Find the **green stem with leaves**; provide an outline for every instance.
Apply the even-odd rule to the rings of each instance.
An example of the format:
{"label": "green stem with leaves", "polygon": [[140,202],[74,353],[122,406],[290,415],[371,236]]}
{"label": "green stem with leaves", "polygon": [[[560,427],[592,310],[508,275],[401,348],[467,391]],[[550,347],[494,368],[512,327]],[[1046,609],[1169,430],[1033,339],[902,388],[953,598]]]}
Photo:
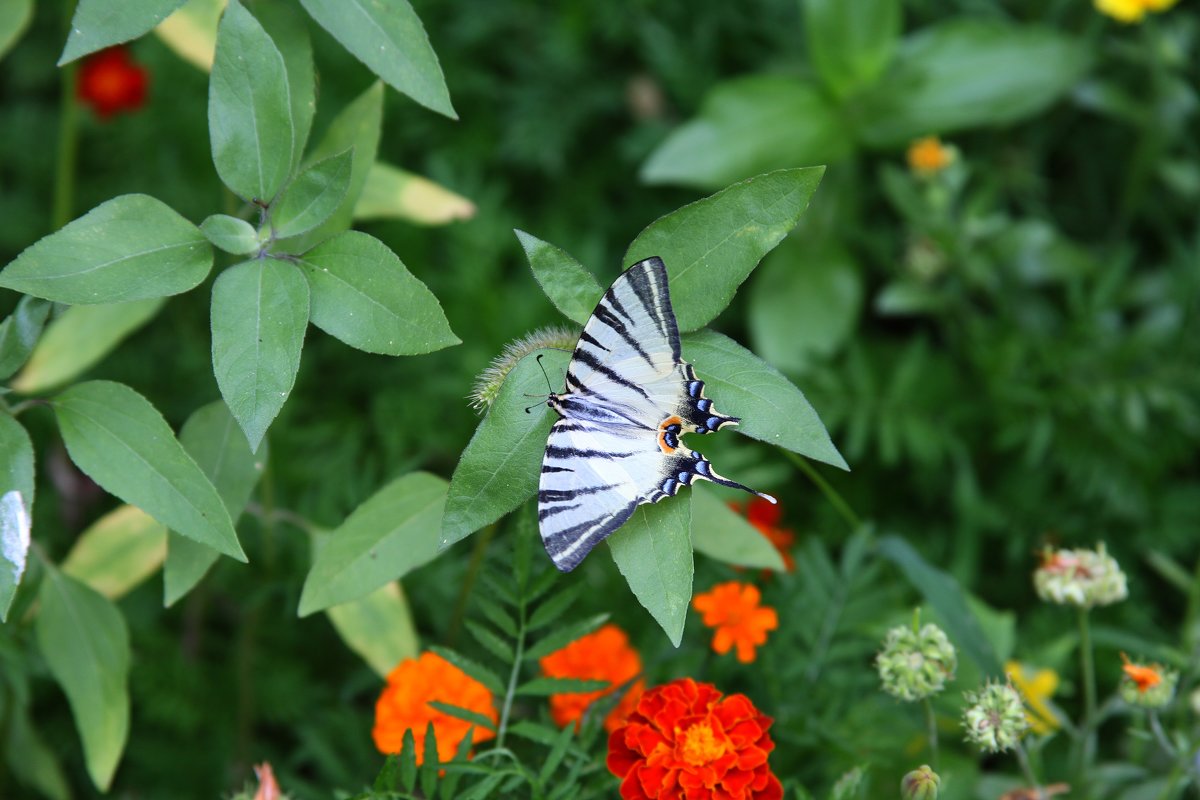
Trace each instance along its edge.
{"label": "green stem with leaves", "polygon": [[526,632],[526,600],[524,590],[520,596],[518,608],[518,630],[516,640],[515,655],[503,704],[497,732],[495,750],[503,747],[510,715],[519,677],[520,669],[524,656]]}
{"label": "green stem with leaves", "polygon": [[1089,796],[1085,778],[1096,749],[1097,706],[1093,648],[1090,631],[1089,609],[1081,607],[1078,612],[1080,647],[1081,674],[1084,696],[1084,715],[1079,730],[1079,737],[1077,741],[1076,776],[1076,786],[1085,798]]}
{"label": "green stem with leaves", "polygon": [[817,487],[852,530],[858,530],[862,525],[862,519],[836,489],[823,478],[817,470],[802,457],[788,450],[781,450],[784,454]]}
{"label": "green stem with leaves", "polygon": [[1036,800],[1044,800],[1045,795],[1033,771],[1027,754],[1021,743],[1017,741],[1014,750],[1022,772],[1031,789],[1033,790],[1033,795]]}
{"label": "green stem with leaves", "polygon": [[[53,230],[58,230],[71,220],[74,202],[76,169],[78,149],[80,108],[76,98],[78,68],[76,63],[71,63],[62,68],[62,86],[60,100],[60,112],[58,146],[56,161],[51,225]],[[65,6],[65,17],[68,29],[75,10],[75,2],[71,0]]]}

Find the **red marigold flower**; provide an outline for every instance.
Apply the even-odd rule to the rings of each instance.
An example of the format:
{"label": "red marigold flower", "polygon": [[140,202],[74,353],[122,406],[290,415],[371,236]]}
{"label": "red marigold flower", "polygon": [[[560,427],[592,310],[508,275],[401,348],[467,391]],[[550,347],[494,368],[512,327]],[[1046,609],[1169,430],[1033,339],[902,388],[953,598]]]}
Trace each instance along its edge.
{"label": "red marigold flower", "polygon": [[693,607],[702,614],[703,624],[715,629],[712,646],[716,653],[725,654],[736,644],[738,660],[744,663],[752,662],[755,658],[756,647],[765,643],[768,631],[778,628],[778,618],[775,609],[768,606],[760,606],[761,594],[756,586],[732,581],[714,586],[709,592],[696,595],[693,600]]}
{"label": "red marigold flower", "polygon": [[412,730],[417,750],[416,757],[418,765],[424,762],[424,744],[428,726],[433,724],[437,745],[438,762],[450,761],[469,730],[473,730],[472,741],[477,743],[493,738],[495,734],[490,730],[444,713],[429,704],[432,700],[454,705],[488,716],[494,723],[498,718],[491,693],[486,687],[435,653],[424,653],[417,658],[403,660],[387,677],[387,684],[377,702],[373,738],[378,749],[384,753],[398,753],[402,749],[405,731]]}
{"label": "red marigold flower", "polygon": [[[794,572],[795,562],[790,550],[795,542],[795,534],[792,530],[778,527],[782,514],[781,505],[756,497],[751,499],[744,509],[745,515],[750,523],[766,537],[780,554],[787,572]],[[743,514],[743,507],[732,501],[729,505],[736,511]]]}
{"label": "red marigold flower", "polygon": [[[551,713],[555,723],[561,727],[574,723],[578,727],[588,706],[597,699],[611,693],[638,675],[643,668],[639,653],[630,646],[626,634],[614,624],[609,624],[540,659],[542,673],[549,677],[588,680],[607,680],[611,685],[608,689],[584,693],[565,693],[552,695],[550,699]],[[623,724],[636,704],[643,691],[643,682],[639,680],[627,691],[605,719],[605,729],[610,732]]]}
{"label": "red marigold flower", "polygon": [[78,73],[77,98],[93,109],[100,119],[105,120],[118,112],[136,110],[144,104],[148,82],[148,72],[131,59],[128,50],[123,46],[115,46],[93,54],[83,61]]}
{"label": "red marigold flower", "polygon": [[645,691],[626,724],[610,734],[607,767],[621,780],[620,793],[623,800],[697,800],[715,798],[726,800],[781,800],[783,793],[781,784],[768,765],[768,754],[775,748],[768,731],[772,719],[760,713],[749,699],[740,693],[725,697],[712,685],[685,678]]}

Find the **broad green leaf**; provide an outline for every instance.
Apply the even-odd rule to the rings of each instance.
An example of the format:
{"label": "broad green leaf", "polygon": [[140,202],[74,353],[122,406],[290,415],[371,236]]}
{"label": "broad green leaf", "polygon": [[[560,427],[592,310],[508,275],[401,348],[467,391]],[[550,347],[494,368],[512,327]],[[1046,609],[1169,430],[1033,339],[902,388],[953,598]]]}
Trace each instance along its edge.
{"label": "broad green leaf", "polygon": [[26,706],[15,703],[8,708],[9,723],[5,742],[8,766],[18,781],[36,789],[51,800],[70,800],[71,792],[61,765],[56,756],[56,750],[51,748],[35,727]]}
{"label": "broad green leaf", "polygon": [[116,347],[122,340],[156,315],[166,301],[162,298],[150,298],[126,303],[72,306],[53,320],[37,343],[26,365],[12,382],[12,387],[23,393],[30,394],[56,387],[74,378],[99,361]]}
{"label": "broad green leaf", "polygon": [[348,189],[336,211],[323,223],[314,230],[281,244],[281,249],[291,253],[303,253],[320,242],[349,228],[357,200],[362,194],[377,152],[381,131],[383,104],[383,84],[375,83],[339,113],[306,161],[307,166],[350,149],[353,154],[352,170]]}
{"label": "broad green leaf", "polygon": [[444,507],[447,485],[446,480],[428,473],[416,472],[394,480],[361,505],[334,531],[315,559],[304,585],[299,605],[299,615],[303,616],[359,598],[426,563],[438,554],[437,535]]}
{"label": "broad green leaf", "polygon": [[13,313],[0,324],[0,380],[9,378],[27,361],[42,332],[51,304],[39,298],[26,296],[21,299]]}
{"label": "broad green leaf", "polygon": [[353,155],[350,149],[312,165],[299,174],[285,190],[282,196],[272,209],[271,218],[276,238],[286,238],[304,233],[320,225],[336,211],[345,197],[351,179]]}
{"label": "broad green leaf", "polygon": [[207,239],[216,247],[226,252],[236,255],[246,255],[256,251],[261,247],[257,231],[250,223],[242,219],[223,214],[214,214],[206,218],[199,227]]}
{"label": "broad green leaf", "polygon": [[966,593],[952,576],[927,562],[906,540],[894,535],[886,535],[879,540],[878,553],[895,564],[938,614],[949,637],[959,651],[976,663],[985,675],[998,676],[1002,674],[1002,668],[991,643],[968,606]]}
{"label": "broad green leaf", "polygon": [[164,561],[167,550],[167,535],[166,528],[140,509],[129,505],[122,505],[102,517],[86,529],[75,542],[61,566],[63,572],[110,599],[118,599],[156,572]]}
{"label": "broad green leaf", "polygon": [[902,27],[902,12],[900,0],[804,0],[803,10],[809,53],[824,83],[839,97],[845,97],[874,82],[882,75],[897,47]]}
{"label": "broad green leaf", "polygon": [[111,199],[30,246],[0,273],[0,286],[50,300],[71,304],[114,303],[179,294],[196,286],[207,276],[212,264],[212,249],[199,229],[160,201],[146,195],[130,194]]}
{"label": "broad green leaf", "polygon": [[268,427],[283,406],[295,382],[309,316],[309,287],[303,275],[292,263],[270,258],[245,262],[228,269],[219,276],[213,286],[211,318],[213,368],[222,396],[245,433],[251,449],[257,449]]}
{"label": "broad green leaf", "polygon": [[66,693],[83,744],[88,773],[100,791],[107,791],[126,742],[129,720],[129,701],[127,680],[130,663],[129,635],[124,619],[113,603],[85,585],[49,566],[39,592],[40,607],[35,626],[38,646],[50,672]]}
{"label": "broad green leaf", "polygon": [[188,0],[181,7],[160,23],[155,29],[155,34],[180,57],[207,72],[211,71],[214,59],[219,21],[227,0]]}
{"label": "broad green leaf", "polygon": [[693,561],[691,537],[691,505],[686,498],[673,498],[654,504],[639,505],[630,519],[607,539],[613,559],[633,593],[659,624],[675,647],[680,646],[687,612],[692,596]]}
{"label": "broad green leaf", "polygon": [[753,175],[784,168],[821,165],[841,160],[851,152],[852,140],[831,102],[817,85],[791,76],[759,75],[732,80],[717,86],[706,100],[698,116],[675,130],[649,157],[640,170],[641,180],[653,184],[676,184],[709,189],[725,186]]}
{"label": "broad green leaf", "polygon": [[66,448],[73,462],[105,490],[142,509],[166,526],[239,560],[246,561],[227,512],[211,482],[179,444],[162,416],[145,398],[125,385],[104,381],[90,381],[74,386],[52,400]]}
{"label": "broad green leaf", "polygon": [[592,274],[570,255],[563,250],[517,229],[516,234],[524,250],[535,278],[547,296],[558,310],[570,319],[581,324],[587,322],[604,292]]}
{"label": "broad green leaf", "polygon": [[691,492],[691,541],[695,550],[715,559],[739,566],[763,568],[781,571],[785,568],[782,558],[771,542],[742,515],[734,511],[711,490],[701,485],[693,485]]}
{"label": "broad green leaf", "polygon": [[236,0],[231,0],[219,25],[216,52],[210,80],[208,115],[213,160],[220,178],[235,193],[246,199],[269,203],[288,178],[296,152],[296,133],[285,62],[281,53],[259,22]]}
{"label": "broad green leaf", "polygon": [[312,290],[311,317],[313,324],[349,345],[368,352],[392,355],[423,354],[461,343],[451,330],[438,300],[419,279],[412,275],[398,257],[384,244],[364,233],[347,231],[323,243],[300,258]]}
{"label": "broad green leaf", "polygon": [[29,435],[16,419],[6,413],[0,413],[0,622],[6,621],[11,603],[25,571],[30,543],[31,514],[34,498],[34,451]]}
{"label": "broad green leaf", "polygon": [[706,393],[723,413],[742,418],[737,430],[745,435],[843,469],[849,468],[833,443],[818,416],[801,391],[771,366],[729,338],[710,330],[702,330],[683,337],[683,358],[695,366],[698,377],[707,383]]}
{"label": "broad green leaf", "polygon": [[33,0],[8,0],[0,5],[0,59],[4,56],[21,37],[27,28],[33,16]]}
{"label": "broad green leaf", "polygon": [[379,219],[399,219],[416,224],[432,226],[470,219],[476,214],[476,206],[470,200],[428,179],[377,160],[371,167],[364,187],[354,208],[354,220],[361,221]]}
{"label": "broad green leaf", "polygon": [[523,357],[509,372],[495,400],[462,454],[451,479],[442,526],[441,547],[446,547],[510,512],[536,493],[548,434],[555,415],[543,404],[537,404],[526,414],[524,409],[530,405],[530,395],[544,394],[545,378],[537,361],[538,354],[543,356],[542,363],[548,373],[556,374],[566,368],[569,357],[567,353],[555,350],[540,350]]}
{"label": "broad green leaf", "polygon": [[960,19],[925,28],[905,40],[887,75],[860,102],[861,138],[871,145],[889,147],[903,144],[923,135],[948,133],[971,127],[1009,124],[1037,114],[1061,97],[1083,77],[1094,56],[1082,38],[1036,26],[1020,26],[994,20]]}
{"label": "broad green leaf", "polygon": [[745,180],[660,218],[642,231],[630,246],[623,263],[627,266],[654,255],[663,259],[669,276],[672,301],[680,332],[692,331],[710,322],[729,304],[738,288],[763,257],[794,228],[824,174],[824,167],[777,171]]}
{"label": "broad green leaf", "polygon": [[[251,451],[244,433],[223,401],[215,401],[195,411],[183,425],[179,435],[179,442],[212,483],[231,519],[235,523],[242,513],[264,469],[269,456],[267,441],[263,442],[255,453]],[[220,555],[216,550],[172,531],[168,538],[168,549],[164,571],[164,606],[170,606],[197,584]]]}
{"label": "broad green leaf", "polygon": [[402,660],[417,657],[419,650],[418,640],[411,614],[401,586],[397,581],[392,581],[360,599],[328,608],[326,612],[342,640],[355,652],[380,676],[385,678]]}
{"label": "broad green leaf", "polygon": [[457,120],[439,63],[420,20],[407,0],[301,0],[302,4],[312,17],[349,51],[392,87],[425,107]]}
{"label": "broad green leaf", "polygon": [[66,45],[58,63],[58,67],[96,51],[137,38],[152,29],[183,4],[185,0],[123,0],[115,4],[110,0],[80,0],[76,7]]}
{"label": "broad green leaf", "polygon": [[826,358],[834,354],[855,330],[863,302],[862,275],[850,254],[837,243],[829,241],[812,242],[792,235],[765,259],[749,289],[749,327],[755,351],[773,365],[790,372],[805,370],[814,359]]}
{"label": "broad green leaf", "polygon": [[293,167],[301,161],[310,132],[316,105],[316,79],[311,41],[308,33],[307,18],[296,10],[293,0],[259,0],[253,4],[254,14],[278,49],[284,61],[288,80],[289,99],[294,130]]}

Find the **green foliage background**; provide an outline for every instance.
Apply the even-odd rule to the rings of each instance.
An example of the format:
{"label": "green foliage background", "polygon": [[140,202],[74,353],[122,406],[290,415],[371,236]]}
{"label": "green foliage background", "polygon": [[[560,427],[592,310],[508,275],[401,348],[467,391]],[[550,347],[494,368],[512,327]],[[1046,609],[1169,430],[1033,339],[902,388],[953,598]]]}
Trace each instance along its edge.
{"label": "green foliage background", "polygon": [[[1028,576],[1043,545],[1088,546],[1103,540],[1129,574],[1131,600],[1094,616],[1101,693],[1116,685],[1120,650],[1183,667],[1182,689],[1194,686],[1200,634],[1200,324],[1200,165],[1196,119],[1200,18],[1187,3],[1140,26],[1117,26],[1084,2],[902,2],[905,34],[962,17],[971,25],[1037,26],[1059,33],[1072,52],[1056,60],[1014,33],[1015,63],[1045,72],[1046,102],[1027,111],[997,102],[986,125],[900,120],[870,82],[905,79],[902,69],[840,62],[810,37],[812,21],[793,0],[742,3],[413,0],[441,63],[459,122],[433,113],[387,89],[379,157],[443,184],[478,205],[472,220],[432,229],[393,220],[356,225],[387,244],[438,298],[461,345],[403,359],[359,352],[328,336],[309,335],[294,390],[268,433],[270,456],[254,502],[332,529],[387,482],[418,469],[449,478],[479,419],[465,400],[476,376],[505,343],[560,318],[531,275],[514,228],[566,249],[606,284],[617,275],[626,246],[651,221],[738,179],[774,168],[830,163],[799,229],[765,260],[717,323],[803,388],[853,472],[812,465],[868,524],[853,527],[785,455],[744,438],[718,437],[706,450],[725,474],[780,495],[787,525],[798,533],[796,572],[764,582],[765,602],[780,609],[781,627],[748,668],[709,653],[707,632],[691,614],[677,651],[629,594],[605,555],[565,579],[585,586],[571,620],[608,612],[632,636],[655,683],[688,674],[749,695],[775,722],[777,773],[821,797],[847,769],[867,767],[864,795],[889,796],[900,775],[922,761],[922,716],[879,693],[870,660],[887,626],[905,622],[922,599],[904,575],[911,548],[952,575],[966,592],[990,653],[965,662],[951,694],[973,687],[987,663],[1012,658],[1058,670],[1065,681],[1056,700],[1071,713],[1081,704],[1072,615],[1037,602]],[[122,797],[217,796],[247,780],[250,763],[269,759],[293,796],[317,798],[367,785],[382,763],[369,738],[379,680],[320,615],[297,619],[311,539],[286,521],[245,516],[238,527],[251,567],[223,558],[196,591],[164,610],[157,576],[120,601],[132,641],[130,737],[111,794]],[[152,194],[195,223],[231,202],[212,167],[207,118],[208,77],[148,35],[132,47],[152,76],[148,106],[104,124],[84,113],[72,217],[126,192]],[[28,31],[0,64],[0,264],[50,232],[62,74],[54,68],[68,24],[58,4],[40,3]],[[220,397],[212,375],[208,309],[214,272],[198,290],[177,297],[85,376],[135,386],[177,430],[193,411]],[[463,629],[489,593],[460,594],[480,566],[507,574],[516,526],[501,526],[485,545],[461,541],[403,580],[419,638],[489,659]],[[85,527],[116,504],[69,464],[50,412],[24,412],[38,455],[34,539],[56,561]],[[739,101],[739,83],[756,74],[813,85],[841,129],[804,149],[820,113],[764,120],[749,133],[725,128],[713,91],[756,109],[789,107],[770,84]],[[70,710],[38,661],[28,691],[38,730],[60,760],[74,797],[93,796]],[[310,24],[319,80],[314,140],[376,77],[318,26]],[[1167,769],[1139,738],[1117,739],[1131,719],[1109,719],[1100,759],[1135,771],[1096,780],[1095,796],[1159,796]],[[943,762],[958,775],[952,797],[991,796],[1014,785],[1015,770],[950,743]],[[903,163],[908,138],[938,132],[959,154],[945,173],[924,182]],[[0,662],[26,658],[33,631],[0,626]],[[1061,737],[1035,755],[1046,778],[1064,776],[1067,748]],[[696,590],[738,575],[727,565],[698,557]],[[957,741],[957,699],[939,700],[945,743]],[[687,150],[677,137],[709,124],[712,145]],[[12,766],[0,769],[0,796],[23,796]],[[1196,726],[1182,702],[1172,712],[1181,730]],[[16,308],[17,293],[1,292],[0,317]],[[536,716],[540,702],[525,698],[521,710]]]}

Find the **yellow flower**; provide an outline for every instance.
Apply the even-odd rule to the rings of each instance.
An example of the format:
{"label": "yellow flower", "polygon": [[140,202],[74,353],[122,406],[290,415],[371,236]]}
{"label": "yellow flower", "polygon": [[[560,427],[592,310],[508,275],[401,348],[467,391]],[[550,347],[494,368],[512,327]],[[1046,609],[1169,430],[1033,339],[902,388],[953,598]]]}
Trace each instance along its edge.
{"label": "yellow flower", "polygon": [[954,160],[955,154],[953,148],[943,145],[937,136],[931,136],[916,140],[910,145],[907,151],[907,161],[911,170],[917,174],[926,176],[934,174],[942,170]]}
{"label": "yellow flower", "polygon": [[1141,22],[1147,12],[1153,12],[1160,13],[1175,5],[1178,0],[1094,0],[1094,4],[1097,10],[1123,23],[1128,24]]}
{"label": "yellow flower", "polygon": [[1033,731],[1039,735],[1044,735],[1060,728],[1060,721],[1046,703],[1059,686],[1060,678],[1053,669],[1039,669],[1013,661],[1008,661],[1005,666],[1005,671],[1025,701],[1027,719]]}

